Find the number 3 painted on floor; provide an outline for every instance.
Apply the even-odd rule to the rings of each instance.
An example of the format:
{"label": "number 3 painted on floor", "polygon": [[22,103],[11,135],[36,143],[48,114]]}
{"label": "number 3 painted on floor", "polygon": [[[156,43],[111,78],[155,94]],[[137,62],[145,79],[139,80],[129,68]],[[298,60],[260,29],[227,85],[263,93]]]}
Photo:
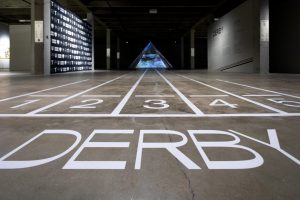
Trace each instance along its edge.
{"label": "number 3 painted on floor", "polygon": [[165,100],[154,99],[150,99],[150,100],[143,101],[146,103],[151,103],[151,104],[156,106],[144,105],[143,106],[144,108],[153,109],[165,109],[169,107],[169,106]]}

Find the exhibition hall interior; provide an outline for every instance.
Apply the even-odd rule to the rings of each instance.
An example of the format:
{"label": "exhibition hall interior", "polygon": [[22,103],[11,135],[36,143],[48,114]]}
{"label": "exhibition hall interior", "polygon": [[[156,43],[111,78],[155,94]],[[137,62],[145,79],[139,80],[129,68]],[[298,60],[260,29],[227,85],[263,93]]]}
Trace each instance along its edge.
{"label": "exhibition hall interior", "polygon": [[243,199],[272,200],[298,200],[300,196],[300,14],[300,1],[294,0],[277,1],[273,0],[0,0],[0,199],[11,200],[53,200],[201,200],[239,200]]}

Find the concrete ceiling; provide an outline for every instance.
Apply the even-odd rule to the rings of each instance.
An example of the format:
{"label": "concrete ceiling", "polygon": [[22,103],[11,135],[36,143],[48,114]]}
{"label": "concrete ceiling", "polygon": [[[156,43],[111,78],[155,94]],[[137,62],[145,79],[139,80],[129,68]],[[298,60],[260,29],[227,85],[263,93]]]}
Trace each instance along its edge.
{"label": "concrete ceiling", "polygon": [[[96,29],[99,30],[106,28],[110,28],[115,33],[119,35],[129,36],[154,37],[179,37],[189,32],[192,27],[196,30],[196,37],[206,37],[206,30],[208,25],[213,22],[213,18],[221,16],[246,0],[163,0],[78,0],[59,0],[57,1],[84,19],[87,12],[91,11],[97,18]],[[0,21],[10,24],[18,24],[20,19],[30,19],[30,12],[31,0],[0,0]],[[158,13],[150,13],[151,10]]]}

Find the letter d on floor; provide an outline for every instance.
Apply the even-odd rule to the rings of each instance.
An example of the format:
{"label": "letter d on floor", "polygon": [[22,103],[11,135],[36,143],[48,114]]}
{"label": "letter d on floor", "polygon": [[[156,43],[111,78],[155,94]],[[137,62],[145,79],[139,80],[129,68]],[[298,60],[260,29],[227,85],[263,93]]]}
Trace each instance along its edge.
{"label": "letter d on floor", "polygon": [[[7,154],[0,158],[0,169],[19,169],[32,167],[42,165],[50,162],[60,158],[67,154],[77,146],[81,139],[81,134],[75,131],[71,130],[45,130],[29,140],[18,147]],[[55,156],[43,159],[35,160],[12,161],[5,161],[5,158],[6,159],[34,141],[43,135],[47,135],[45,134],[67,134],[72,135],[76,137],[76,141],[65,151]]]}

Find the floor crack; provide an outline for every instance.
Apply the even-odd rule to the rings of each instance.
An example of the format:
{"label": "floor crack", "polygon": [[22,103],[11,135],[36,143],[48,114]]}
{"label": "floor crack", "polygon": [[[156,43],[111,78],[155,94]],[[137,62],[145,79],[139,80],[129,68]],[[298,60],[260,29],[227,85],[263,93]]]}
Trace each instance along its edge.
{"label": "floor crack", "polygon": [[[194,200],[195,198],[195,194],[193,189],[191,185],[191,181],[189,177],[186,173],[184,169],[177,163],[177,164],[179,168],[186,180],[188,184],[189,196],[189,200]],[[170,134],[168,134],[169,141],[172,142],[172,139]],[[167,127],[165,125],[167,123],[164,123],[164,128],[167,130]]]}

